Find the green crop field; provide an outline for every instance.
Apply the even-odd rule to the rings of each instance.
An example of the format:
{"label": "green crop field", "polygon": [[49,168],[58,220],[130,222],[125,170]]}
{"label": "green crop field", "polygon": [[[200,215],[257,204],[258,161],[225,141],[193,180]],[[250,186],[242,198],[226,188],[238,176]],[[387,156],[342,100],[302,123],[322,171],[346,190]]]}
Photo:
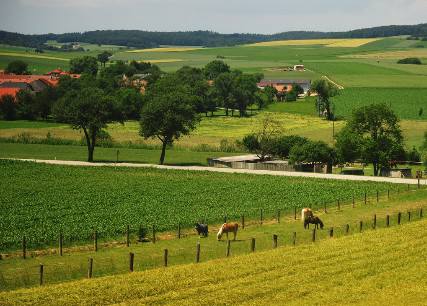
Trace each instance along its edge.
{"label": "green crop field", "polygon": [[[427,237],[424,233],[427,221],[423,220],[398,227],[382,229],[335,239],[329,239],[296,247],[284,246],[275,250],[263,251],[235,257],[219,259],[197,264],[181,265],[94,279],[0,293],[0,297],[4,305],[30,305],[109,304],[121,303],[134,304],[193,305],[205,304],[209,305],[276,304],[303,305],[311,304],[334,305],[352,304],[369,305],[392,298],[389,303],[396,305],[422,305],[427,297],[426,292],[425,274],[427,273],[424,256],[427,251]],[[144,256],[145,252],[136,253],[136,258]],[[231,243],[232,249],[242,242]]]}
{"label": "green crop field", "polygon": [[338,200],[349,200],[354,196],[361,198],[366,190],[370,195],[398,186],[385,183],[353,182],[314,179],[294,178],[184,171],[170,171],[150,169],[131,169],[108,167],[74,167],[46,165],[24,162],[1,161],[0,181],[4,182],[1,186],[0,199],[2,215],[0,222],[0,236],[2,249],[17,248],[24,234],[32,246],[48,244],[55,240],[59,231],[63,231],[66,238],[76,241],[88,239],[93,229],[97,229],[104,237],[113,237],[122,233],[126,225],[138,226],[139,224],[150,225],[155,224],[159,230],[167,230],[175,228],[178,223],[191,224],[196,220],[219,221],[226,215],[235,219],[243,213],[258,213],[259,209],[274,211],[278,209],[289,210],[295,207],[320,205]]}
{"label": "green crop field", "polygon": [[[427,88],[407,88],[403,89],[397,88],[349,88],[342,91],[340,95],[334,98],[333,101],[337,115],[339,116],[348,117],[351,115],[352,109],[362,106],[378,103],[384,103],[390,105],[400,119],[427,120]],[[420,110],[422,111],[420,115]]]}

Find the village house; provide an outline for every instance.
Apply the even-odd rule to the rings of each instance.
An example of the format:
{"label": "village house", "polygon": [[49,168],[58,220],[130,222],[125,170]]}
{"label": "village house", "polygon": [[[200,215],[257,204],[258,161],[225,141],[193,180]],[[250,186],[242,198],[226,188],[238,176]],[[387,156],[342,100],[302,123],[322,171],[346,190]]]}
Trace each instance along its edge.
{"label": "village house", "polygon": [[268,86],[274,87],[278,92],[287,92],[291,91],[295,83],[302,87],[304,91],[305,96],[308,92],[311,86],[311,80],[302,80],[280,79],[263,79],[256,85],[261,89],[263,89]]}
{"label": "village house", "polygon": [[15,97],[20,90],[27,90],[33,93],[37,93],[42,91],[49,87],[56,87],[61,77],[67,75],[73,78],[78,78],[81,76],[78,74],[72,74],[68,72],[63,71],[60,69],[56,69],[50,72],[49,72],[44,75],[22,75],[8,74],[4,72],[0,73],[0,97],[6,95],[10,95]]}

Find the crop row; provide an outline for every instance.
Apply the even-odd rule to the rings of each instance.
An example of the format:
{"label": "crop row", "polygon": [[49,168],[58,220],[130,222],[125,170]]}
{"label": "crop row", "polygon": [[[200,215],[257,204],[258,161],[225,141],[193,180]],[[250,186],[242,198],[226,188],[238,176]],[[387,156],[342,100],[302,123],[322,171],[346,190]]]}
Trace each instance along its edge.
{"label": "crop row", "polygon": [[140,225],[149,226],[154,224],[158,230],[175,230],[178,223],[188,226],[197,220],[205,220],[209,222],[220,222],[225,214],[231,219],[237,219],[243,213],[255,216],[262,208],[267,212],[273,212],[279,209],[290,210],[296,207],[321,205],[339,200],[350,200],[354,195],[360,199],[366,191],[372,197],[378,190],[383,193],[388,189],[398,188],[387,183],[357,182],[253,175],[147,169],[133,169],[106,167],[76,167],[47,165],[24,162],[0,161],[0,207],[1,211],[0,226],[0,250],[18,248],[24,234],[32,245],[52,242],[56,240],[59,232],[63,232],[65,239],[79,241],[88,239],[94,228],[105,237],[121,236],[127,224],[135,228]]}

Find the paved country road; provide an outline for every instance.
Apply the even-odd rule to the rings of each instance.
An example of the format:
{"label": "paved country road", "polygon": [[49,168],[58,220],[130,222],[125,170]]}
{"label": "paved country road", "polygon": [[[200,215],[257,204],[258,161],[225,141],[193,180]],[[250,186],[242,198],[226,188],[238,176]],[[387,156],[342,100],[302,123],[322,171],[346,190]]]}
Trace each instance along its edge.
{"label": "paved country road", "polygon": [[[157,169],[176,170],[197,171],[204,171],[226,173],[238,173],[258,175],[267,175],[293,177],[302,177],[339,180],[358,181],[362,181],[385,182],[401,184],[411,184],[413,185],[418,184],[418,179],[407,179],[382,177],[364,176],[329,174],[325,174],[301,172],[291,172],[279,171],[259,170],[237,169],[208,167],[198,166],[174,166],[150,164],[126,163],[110,163],[98,162],[92,163],[81,161],[49,160],[25,159],[8,159],[11,160],[28,161],[32,162],[56,165],[81,166],[104,167],[156,168]],[[427,185],[427,179],[420,179],[420,185]]]}

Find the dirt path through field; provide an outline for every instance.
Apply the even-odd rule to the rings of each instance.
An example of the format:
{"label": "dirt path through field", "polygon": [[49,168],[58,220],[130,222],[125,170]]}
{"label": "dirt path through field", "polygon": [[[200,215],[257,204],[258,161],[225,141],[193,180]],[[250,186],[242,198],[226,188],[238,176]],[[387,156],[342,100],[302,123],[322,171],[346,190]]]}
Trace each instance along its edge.
{"label": "dirt path through field", "polygon": [[[339,180],[358,181],[363,181],[384,182],[400,184],[408,184],[415,185],[419,183],[418,179],[408,179],[383,177],[361,176],[349,175],[327,174],[300,172],[271,171],[267,170],[254,170],[242,169],[220,168],[197,166],[174,166],[150,164],[126,163],[112,163],[98,162],[92,163],[81,161],[49,160],[27,159],[9,159],[12,160],[29,161],[39,163],[58,165],[104,167],[117,167],[150,168],[170,170],[202,171],[225,173],[235,173],[259,175],[286,176],[287,177],[301,177],[314,178]],[[427,185],[427,179],[420,180],[420,185]]]}

